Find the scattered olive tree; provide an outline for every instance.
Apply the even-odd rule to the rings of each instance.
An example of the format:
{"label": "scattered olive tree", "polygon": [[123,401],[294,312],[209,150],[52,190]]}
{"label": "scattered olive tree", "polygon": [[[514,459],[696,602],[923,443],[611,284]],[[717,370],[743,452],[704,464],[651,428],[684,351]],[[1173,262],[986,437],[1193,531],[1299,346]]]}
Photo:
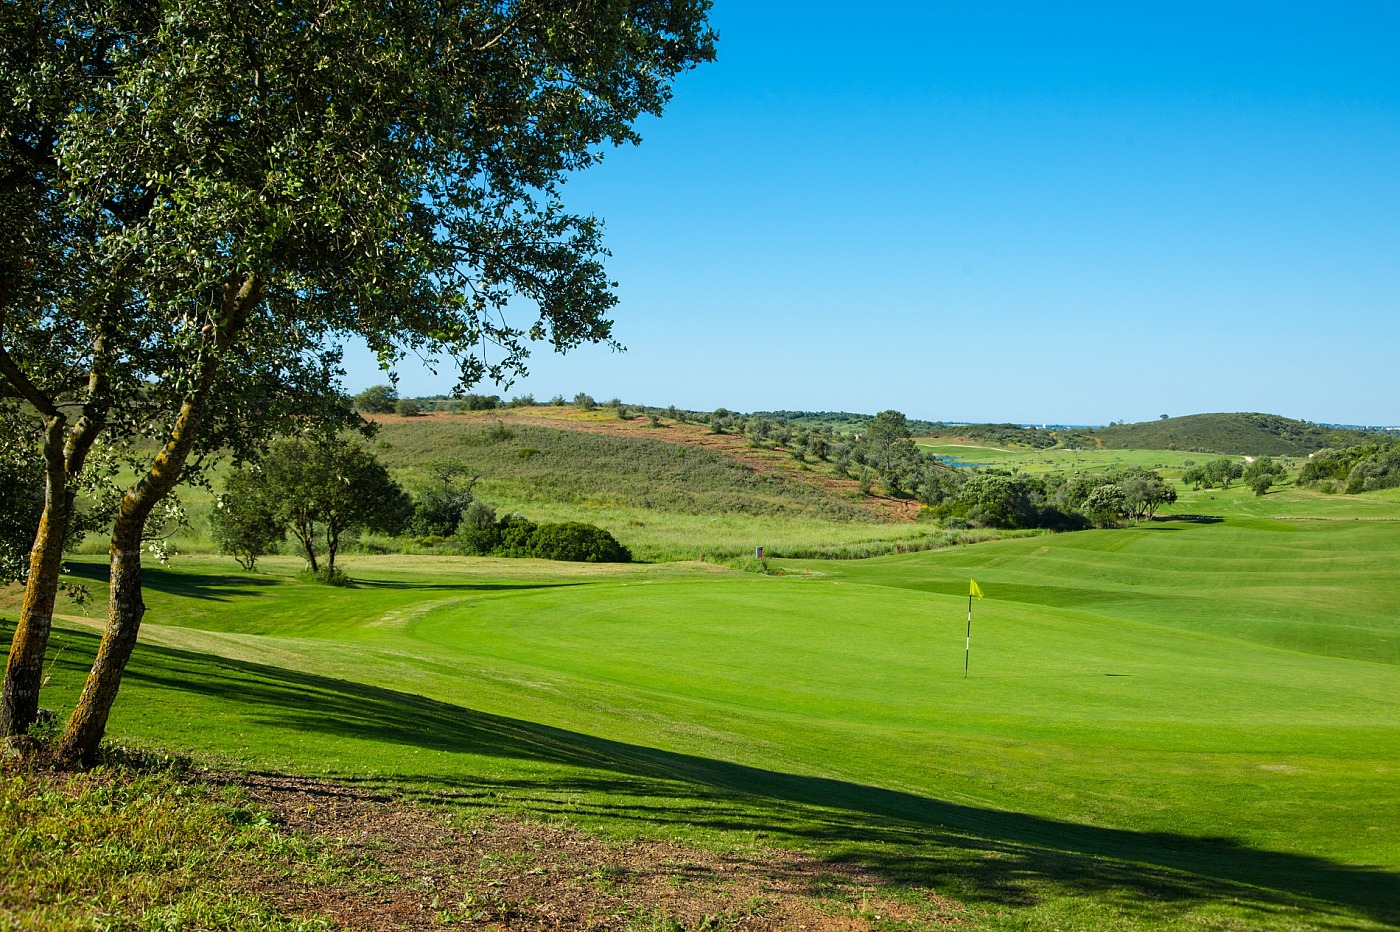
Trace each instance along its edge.
{"label": "scattered olive tree", "polygon": [[354,404],[357,411],[372,414],[382,414],[393,413],[400,399],[397,391],[392,385],[372,385],[353,397]]}
{"label": "scattered olive tree", "polygon": [[257,470],[248,474],[254,478],[257,494],[273,504],[276,521],[292,536],[306,558],[309,571],[327,581],[337,580],[335,561],[343,543],[365,530],[394,535],[403,529],[412,508],[409,497],[372,453],[353,441],[338,437],[291,437],[276,441]]}
{"label": "scattered olive tree", "polygon": [[1261,496],[1267,493],[1269,488],[1281,481],[1287,474],[1287,469],[1279,462],[1268,456],[1260,456],[1244,467],[1241,478],[1254,492],[1256,496]]}

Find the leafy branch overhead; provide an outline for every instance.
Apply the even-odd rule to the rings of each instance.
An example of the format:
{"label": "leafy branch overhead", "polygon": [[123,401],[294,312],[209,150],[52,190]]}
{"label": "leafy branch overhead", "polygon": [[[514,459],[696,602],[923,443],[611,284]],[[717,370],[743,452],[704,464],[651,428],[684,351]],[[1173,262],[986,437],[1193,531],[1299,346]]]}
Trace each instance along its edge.
{"label": "leafy branch overhead", "polygon": [[[407,354],[450,358],[466,387],[485,377],[504,382],[523,371],[531,340],[564,351],[585,342],[612,342],[613,285],[604,272],[600,221],[567,210],[561,192],[567,174],[596,163],[604,145],[638,141],[634,123],[642,114],[660,114],[677,74],[714,56],[707,0],[662,0],[560,6],[527,2],[269,3],[262,0],[141,0],[95,5],[77,0],[16,0],[0,9],[0,209],[0,397],[24,400],[41,423],[47,488],[28,591],[6,678],[3,730],[23,732],[32,722],[61,548],[86,455],[101,434],[118,441],[145,436],[158,452],[137,466],[111,526],[111,608],[105,644],[64,739],[64,755],[92,757],[141,622],[139,542],[155,508],[216,450],[252,457],[295,414],[343,424],[350,414],[337,395],[339,339],[357,334],[390,366]],[[513,321],[521,306],[534,306],[534,319]]]}

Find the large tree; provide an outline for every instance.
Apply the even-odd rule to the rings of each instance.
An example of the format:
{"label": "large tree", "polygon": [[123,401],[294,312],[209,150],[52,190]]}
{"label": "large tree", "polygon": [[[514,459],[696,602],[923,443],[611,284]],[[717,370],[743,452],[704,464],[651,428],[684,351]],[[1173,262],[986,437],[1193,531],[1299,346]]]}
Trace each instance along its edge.
{"label": "large tree", "polygon": [[[300,389],[323,398],[335,365],[320,349],[339,335],[359,334],[389,367],[406,353],[449,358],[466,385],[523,372],[528,343],[539,339],[560,352],[584,342],[610,342],[614,294],[603,270],[599,223],[566,210],[559,195],[566,175],[596,162],[602,143],[636,142],[636,118],[663,109],[675,74],[713,55],[706,0],[615,0],[585,4],[412,0],[396,4],[205,0],[13,0],[4,7],[4,37],[23,36],[30,63],[8,53],[0,69],[8,99],[24,117],[23,137],[6,129],[3,172],[16,165],[19,194],[3,205],[30,229],[65,232],[74,248],[51,250],[47,233],[6,245],[0,296],[0,348],[25,348],[2,373],[10,393],[23,395],[50,428],[51,499],[61,505],[82,462],[61,455],[84,418],[94,434],[121,422],[157,438],[157,452],[123,494],[112,529],[109,616],[101,647],[59,749],[66,758],[93,758],[142,620],[140,545],[149,515],[205,454],[229,445],[255,447],[280,410],[269,398],[294,400]],[[61,369],[75,401],[39,406],[42,384]],[[504,313],[519,298],[539,309],[534,321],[514,324]],[[7,667],[6,696],[37,693],[37,677],[11,685]],[[78,315],[82,328],[61,326],[63,314]],[[6,729],[27,728],[24,708]]]}

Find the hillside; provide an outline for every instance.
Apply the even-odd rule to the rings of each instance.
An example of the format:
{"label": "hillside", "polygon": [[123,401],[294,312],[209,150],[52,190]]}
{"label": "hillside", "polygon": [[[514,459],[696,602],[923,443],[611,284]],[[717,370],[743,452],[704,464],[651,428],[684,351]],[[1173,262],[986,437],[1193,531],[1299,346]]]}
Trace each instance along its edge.
{"label": "hillside", "polygon": [[1263,413],[1214,413],[1193,415],[1099,428],[1086,432],[1104,447],[1115,449],[1166,449],[1224,454],[1304,456],[1323,448],[1362,442],[1370,436],[1363,431],[1326,427],[1308,422]]}
{"label": "hillside", "polygon": [[832,464],[809,456],[801,458],[779,444],[756,445],[743,435],[711,433],[707,426],[685,421],[636,416],[620,417],[611,408],[581,411],[568,406],[535,406],[410,417],[377,414],[376,454],[411,492],[424,487],[430,462],[453,462],[479,478],[474,494],[501,513],[516,512],[536,521],[580,521],[606,528],[641,560],[736,560],[764,545],[770,554],[856,556],[934,547],[976,536],[1004,536],[1007,532],[948,530],[918,520],[919,502],[862,492],[858,480],[836,476]]}
{"label": "hillside", "polygon": [[381,418],[378,438],[382,462],[409,478],[430,460],[454,459],[482,478],[483,488],[529,503],[610,504],[696,515],[736,512],[774,516],[811,515],[841,521],[876,521],[884,515],[814,481],[803,481],[777,457],[775,464],[748,462],[715,449],[664,438],[692,433],[673,430],[615,426],[605,421],[561,418],[546,422],[500,412],[500,416],[441,415],[413,418]]}

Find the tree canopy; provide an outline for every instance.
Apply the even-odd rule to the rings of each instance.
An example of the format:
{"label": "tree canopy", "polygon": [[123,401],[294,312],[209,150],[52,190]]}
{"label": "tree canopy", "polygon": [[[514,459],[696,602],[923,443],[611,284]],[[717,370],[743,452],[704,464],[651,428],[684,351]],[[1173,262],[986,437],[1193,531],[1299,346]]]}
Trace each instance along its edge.
{"label": "tree canopy", "polygon": [[[263,0],[127,0],[98,6],[82,0],[13,0],[0,11],[0,76],[7,106],[0,111],[0,368],[5,396],[25,400],[42,424],[47,487],[25,603],[6,674],[3,728],[23,732],[32,721],[57,576],[57,547],[71,521],[74,488],[97,438],[149,437],[156,449],[121,498],[113,525],[109,621],[96,663],[63,739],[64,756],[93,756],[144,610],[140,597],[140,549],[148,517],[206,453],[255,454],[273,427],[319,406],[328,419],[343,415],[334,342],[359,335],[388,367],[408,353],[448,358],[466,387],[485,377],[506,382],[521,371],[533,340],[563,351],[585,342],[611,342],[614,291],[604,271],[600,223],[565,208],[561,190],[568,174],[596,163],[604,144],[636,143],[636,118],[663,110],[675,75],[714,55],[707,0],[663,0],[561,5],[518,2],[270,3]],[[523,304],[535,307],[534,320],[513,320]]]}

